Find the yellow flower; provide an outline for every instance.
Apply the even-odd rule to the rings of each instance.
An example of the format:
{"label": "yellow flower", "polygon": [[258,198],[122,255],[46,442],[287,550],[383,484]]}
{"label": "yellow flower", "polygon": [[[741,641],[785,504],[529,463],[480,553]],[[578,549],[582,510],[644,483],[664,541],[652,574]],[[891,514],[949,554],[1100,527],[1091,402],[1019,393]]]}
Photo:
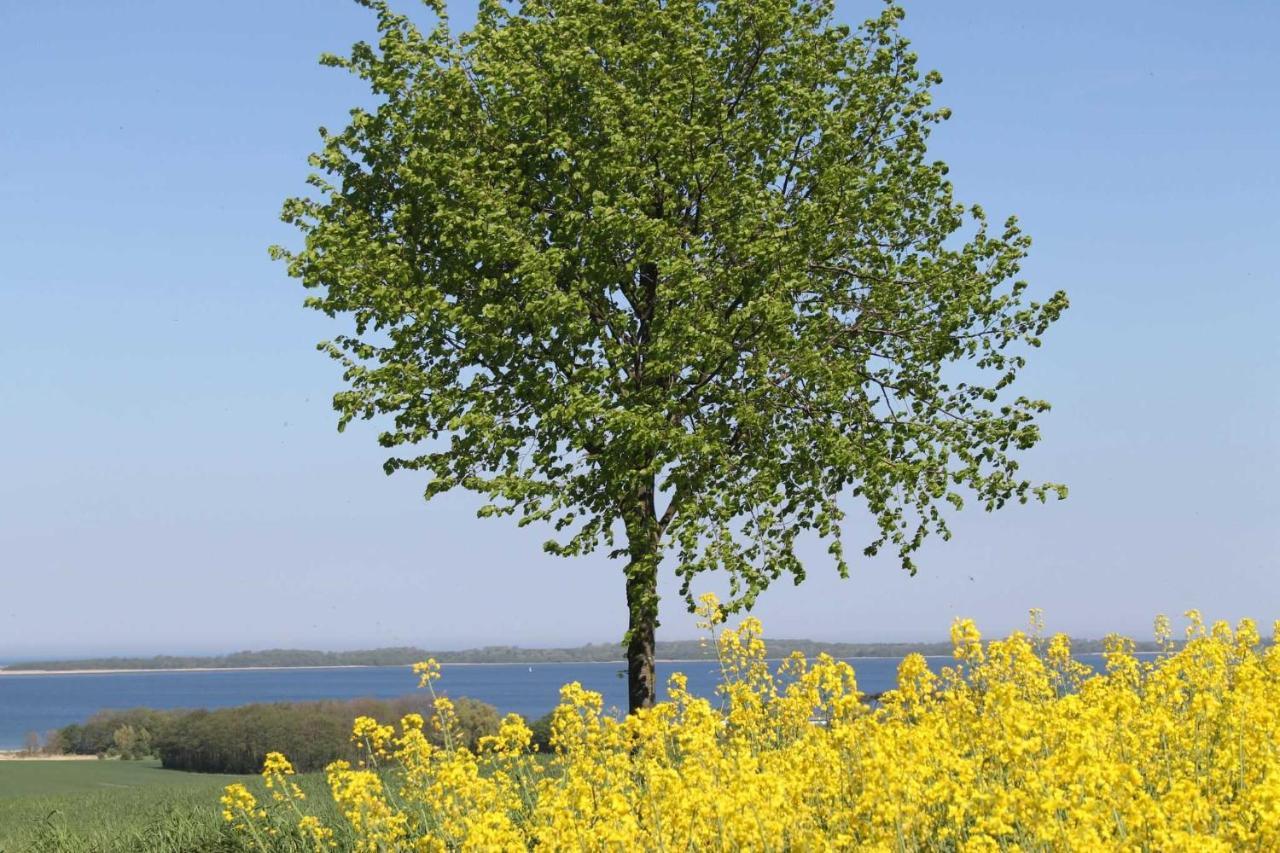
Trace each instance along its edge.
{"label": "yellow flower", "polygon": [[278,752],[269,752],[265,758],[262,776],[287,775],[293,775],[295,771],[291,764],[284,755]]}
{"label": "yellow flower", "polygon": [[972,619],[958,619],[953,622],[950,633],[954,652],[954,657],[959,660],[974,662],[979,661],[982,656],[981,635]]}
{"label": "yellow flower", "polygon": [[427,660],[413,664],[412,669],[415,674],[419,677],[419,688],[427,688],[436,680],[440,677],[440,665],[433,659]]}
{"label": "yellow flower", "polygon": [[324,826],[318,817],[311,815],[304,815],[299,820],[297,825],[300,832],[312,841],[315,851],[323,851],[332,847],[336,847],[333,830]]}
{"label": "yellow flower", "polygon": [[265,817],[265,811],[259,808],[256,799],[242,783],[234,783],[224,787],[224,792],[220,799],[222,807],[222,817],[226,822],[235,824],[240,828],[247,828],[255,818]]}
{"label": "yellow flower", "polygon": [[389,725],[380,725],[375,719],[365,716],[360,716],[354,721],[351,738],[353,742],[365,744],[370,752],[375,756],[381,757],[387,755],[387,747],[396,734],[393,727]]}
{"label": "yellow flower", "polygon": [[[748,619],[714,638],[725,679],[717,702],[693,695],[679,674],[669,681],[670,700],[620,720],[606,709],[601,695],[573,682],[564,687],[551,723],[552,756],[536,754],[526,723],[512,714],[472,752],[460,739],[453,703],[438,697],[430,724],[445,737],[446,749],[432,747],[419,714],[401,719],[400,734],[368,717],[355,720],[352,737],[368,746],[371,768],[335,761],[325,771],[342,826],[324,826],[291,791],[292,766],[273,752],[264,764],[264,782],[296,811],[288,826],[262,808],[243,785],[229,785],[222,798],[224,818],[263,842],[296,831],[319,852],[347,839],[355,851],[714,849],[1180,850],[1280,849],[1280,646],[1262,647],[1253,621],[1206,626],[1192,611],[1187,644],[1174,650],[1165,619],[1155,631],[1167,651],[1155,660],[1140,660],[1127,637],[1107,637],[1105,671],[1095,672],[1072,656],[1070,639],[1060,634],[1041,642],[1040,616],[1033,615],[1031,636],[1019,632],[985,644],[974,622],[960,619],[951,627],[957,665],[936,674],[923,656],[908,655],[899,666],[897,688],[869,707],[860,695],[853,666],[822,655],[812,663],[797,655],[771,668],[758,620]],[[721,615],[712,598],[704,602],[709,629]]]}

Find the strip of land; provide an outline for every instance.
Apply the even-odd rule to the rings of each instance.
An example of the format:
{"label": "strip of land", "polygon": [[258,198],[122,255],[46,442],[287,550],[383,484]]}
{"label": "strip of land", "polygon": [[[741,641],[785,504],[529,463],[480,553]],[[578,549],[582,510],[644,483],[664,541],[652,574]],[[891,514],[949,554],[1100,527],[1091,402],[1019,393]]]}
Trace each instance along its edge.
{"label": "strip of land", "polygon": [[[615,644],[598,643],[570,648],[527,648],[512,646],[494,646],[465,650],[432,651],[411,646],[340,652],[292,649],[245,651],[219,656],[183,656],[117,657],[12,663],[0,669],[0,675],[132,672],[361,667],[407,665],[430,658],[447,665],[587,663],[624,663],[624,648]],[[790,639],[765,639],[771,657],[784,658],[797,651],[810,658],[824,653],[839,659],[862,658],[900,658],[912,653],[944,657],[953,651],[949,642],[897,643],[837,643]],[[662,662],[694,662],[716,660],[715,646],[698,639],[657,642],[656,657]],[[1086,654],[1103,651],[1101,640],[1073,640],[1073,652]],[[1156,643],[1138,642],[1135,650],[1143,652],[1159,651]]]}

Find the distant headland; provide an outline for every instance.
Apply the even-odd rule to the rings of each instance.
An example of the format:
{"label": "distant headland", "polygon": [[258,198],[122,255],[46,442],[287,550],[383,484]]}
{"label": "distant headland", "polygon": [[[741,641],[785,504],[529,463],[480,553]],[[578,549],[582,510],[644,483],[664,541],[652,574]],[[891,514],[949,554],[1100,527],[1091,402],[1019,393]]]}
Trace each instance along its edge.
{"label": "distant headland", "polygon": [[[111,657],[13,663],[0,668],[0,673],[39,672],[232,669],[406,665],[432,657],[442,664],[514,664],[624,662],[626,649],[620,644],[594,643],[570,648],[533,648],[499,645],[463,650],[433,651],[415,647],[395,647],[339,652],[298,649],[275,649],[239,652],[213,656],[193,656]],[[778,638],[765,640],[772,658],[784,658],[797,651],[810,658],[824,653],[839,659],[879,657],[899,658],[912,653],[949,657],[952,650],[950,642],[886,643],[838,643]],[[715,647],[701,640],[675,640],[656,643],[656,658],[668,661],[715,660]],[[1081,654],[1102,652],[1102,640],[1073,640],[1072,650]],[[1150,641],[1135,644],[1139,652],[1159,651],[1159,647]]]}

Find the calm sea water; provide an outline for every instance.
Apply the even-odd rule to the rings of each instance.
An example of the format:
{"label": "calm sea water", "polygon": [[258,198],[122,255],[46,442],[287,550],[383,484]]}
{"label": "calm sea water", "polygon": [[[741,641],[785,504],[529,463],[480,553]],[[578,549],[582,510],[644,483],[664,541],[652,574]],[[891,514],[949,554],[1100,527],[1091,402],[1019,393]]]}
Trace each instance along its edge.
{"label": "calm sea water", "polygon": [[[40,733],[85,719],[100,709],[146,706],[156,708],[214,708],[261,702],[362,698],[393,698],[413,693],[417,682],[408,666],[389,667],[26,675],[0,677],[0,750],[20,747],[27,732]],[[603,694],[606,707],[626,708],[626,685],[623,665],[614,663],[574,663],[570,664],[445,665],[437,690],[453,697],[467,696],[494,705],[501,713],[516,712],[532,720],[554,708],[560,686],[573,680]],[[859,658],[848,661],[855,669],[860,690],[876,694],[893,687],[899,658]],[[691,692],[712,698],[720,674],[715,662],[688,662],[658,665],[660,684],[675,670],[686,674]],[[1083,655],[1081,661],[1099,667],[1100,655]],[[950,663],[947,657],[930,660],[935,669]]]}

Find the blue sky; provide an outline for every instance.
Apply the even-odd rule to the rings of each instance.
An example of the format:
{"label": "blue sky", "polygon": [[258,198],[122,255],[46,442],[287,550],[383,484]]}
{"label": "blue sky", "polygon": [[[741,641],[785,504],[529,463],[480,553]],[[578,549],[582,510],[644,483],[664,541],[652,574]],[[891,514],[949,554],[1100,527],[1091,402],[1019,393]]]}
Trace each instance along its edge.
{"label": "blue sky", "polygon": [[[541,554],[542,531],[474,517],[475,500],[462,494],[425,505],[413,476],[384,477],[371,427],[336,434],[328,400],[339,387],[338,369],[312,347],[338,328],[301,307],[303,292],[266,253],[266,245],[297,239],[277,218],[281,200],[300,191],[318,125],[338,126],[364,93],[354,80],[315,61],[373,33],[371,14],[346,0],[107,4],[63,1],[0,6],[0,392],[0,659],[66,654],[213,651],[280,646],[342,648],[411,643],[443,648],[494,642],[543,645],[619,639],[626,624],[619,567],[601,555],[568,561]],[[1050,627],[1092,637],[1114,629],[1148,637],[1152,615],[1200,606],[1211,618],[1280,618],[1280,338],[1279,334],[1280,118],[1275,107],[1280,6],[1267,2],[981,3],[908,2],[906,27],[924,63],[945,75],[939,96],[955,113],[934,139],[963,199],[982,203],[995,220],[1015,212],[1036,242],[1024,271],[1038,295],[1066,288],[1073,304],[1025,373],[1024,391],[1055,403],[1026,472],[1071,485],[1068,502],[958,517],[953,541],[926,546],[918,576],[906,577],[891,560],[863,561],[841,582],[815,547],[806,584],[773,588],[756,608],[771,635],[853,640],[941,638],[954,615],[972,615],[991,633],[1023,625],[1028,607],[1045,607]],[[691,637],[693,624],[668,594],[662,636]],[[857,22],[876,4],[843,2],[838,16]],[[848,520],[851,543],[867,521],[855,514]],[[457,25],[470,20],[470,4],[454,4]]]}

